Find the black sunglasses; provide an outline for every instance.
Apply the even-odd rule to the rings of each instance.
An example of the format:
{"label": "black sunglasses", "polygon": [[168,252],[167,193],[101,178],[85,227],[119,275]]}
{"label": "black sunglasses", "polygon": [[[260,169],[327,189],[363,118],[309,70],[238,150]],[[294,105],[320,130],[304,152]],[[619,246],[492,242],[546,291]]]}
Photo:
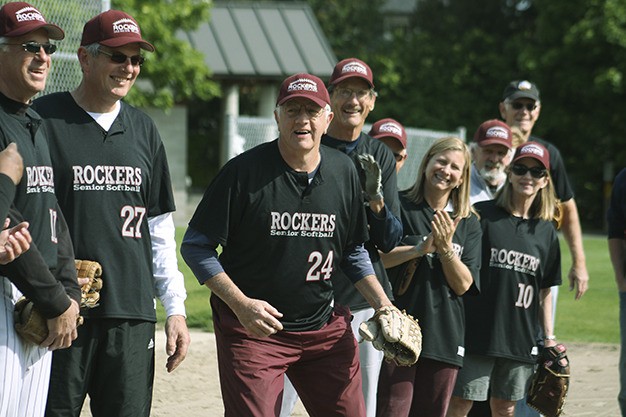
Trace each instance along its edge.
{"label": "black sunglasses", "polygon": [[531,176],[536,179],[542,178],[546,176],[547,172],[545,168],[542,168],[537,166],[530,168],[524,165],[520,164],[513,164],[511,168],[512,172],[516,175],[520,176],[524,176],[528,172],[530,172]]}
{"label": "black sunglasses", "polygon": [[519,110],[525,107],[527,111],[531,112],[535,110],[538,106],[534,103],[526,103],[516,102],[512,102],[511,105],[513,109],[518,110]]}
{"label": "black sunglasses", "polygon": [[111,61],[119,64],[124,63],[129,59],[130,59],[132,66],[142,66],[145,60],[144,56],[138,55],[128,56],[124,54],[118,52],[112,53],[98,48],[98,52],[110,57]]}
{"label": "black sunglasses", "polygon": [[399,153],[394,153],[396,152],[393,153],[395,158],[397,162],[401,162],[404,158],[404,155],[403,155]]}
{"label": "black sunglasses", "polygon": [[45,43],[40,43],[32,41],[21,44],[11,44],[14,45],[18,45],[23,47],[25,51],[36,54],[40,52],[42,47],[44,51],[48,56],[52,54],[57,50],[57,46],[55,44]]}

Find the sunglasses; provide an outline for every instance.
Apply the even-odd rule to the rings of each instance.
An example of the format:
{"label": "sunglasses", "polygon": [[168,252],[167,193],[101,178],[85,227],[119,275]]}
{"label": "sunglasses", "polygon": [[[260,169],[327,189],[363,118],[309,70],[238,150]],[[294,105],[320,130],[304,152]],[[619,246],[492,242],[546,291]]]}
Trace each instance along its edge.
{"label": "sunglasses", "polygon": [[524,165],[520,164],[512,164],[511,170],[515,175],[520,176],[524,176],[528,171],[534,179],[539,179],[545,177],[547,173],[546,169],[537,166],[530,168]]}
{"label": "sunglasses", "polygon": [[23,47],[25,51],[36,54],[40,52],[41,47],[47,55],[51,55],[57,50],[57,46],[55,44],[45,43],[40,43],[32,41],[21,44],[10,44],[13,45],[17,45]]}
{"label": "sunglasses", "polygon": [[397,162],[401,162],[405,157],[405,156],[399,153],[395,153],[394,151],[393,155],[394,154],[395,159]]}
{"label": "sunglasses", "polygon": [[511,107],[516,110],[520,110],[524,108],[528,111],[531,112],[538,108],[537,104],[533,103],[529,103],[513,102],[509,104],[511,105]]}
{"label": "sunglasses", "polygon": [[129,59],[130,59],[132,66],[142,66],[145,60],[144,56],[138,55],[128,56],[124,54],[117,52],[112,53],[98,48],[98,52],[107,56],[109,56],[112,62],[120,64],[125,63]]}

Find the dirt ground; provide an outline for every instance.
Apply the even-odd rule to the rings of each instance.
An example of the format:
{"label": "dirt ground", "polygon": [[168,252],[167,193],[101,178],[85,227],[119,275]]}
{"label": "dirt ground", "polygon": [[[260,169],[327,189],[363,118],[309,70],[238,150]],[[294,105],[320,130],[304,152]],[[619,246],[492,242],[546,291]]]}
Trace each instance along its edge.
{"label": "dirt ground", "polygon": [[[156,340],[156,355],[157,365],[152,412],[153,417],[213,417],[224,416],[219,386],[214,335],[211,333],[194,330],[191,335],[192,341],[188,356],[178,369],[171,374],[167,373],[165,369],[166,356],[164,350],[165,343],[163,331],[159,329]],[[620,415],[616,399],[619,385],[618,375],[619,345],[596,344],[567,343],[572,373],[570,390],[564,411],[564,417],[616,417]],[[299,402],[292,416],[309,416]],[[80,417],[88,417],[92,414],[85,407]]]}

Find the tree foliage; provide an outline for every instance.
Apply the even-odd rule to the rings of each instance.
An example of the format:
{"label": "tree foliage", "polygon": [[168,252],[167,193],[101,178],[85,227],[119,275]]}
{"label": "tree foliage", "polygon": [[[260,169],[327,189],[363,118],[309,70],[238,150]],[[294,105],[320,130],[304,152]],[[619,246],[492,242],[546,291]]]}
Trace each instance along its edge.
{"label": "tree foliage", "polygon": [[465,125],[470,139],[476,127],[484,120],[500,117],[497,106],[505,85],[511,80],[530,79],[541,89],[542,112],[533,132],[556,144],[563,154],[583,220],[594,229],[603,226],[605,190],[603,176],[606,164],[615,163],[615,172],[626,165],[626,124],[622,121],[626,108],[626,9],[623,0],[484,0],[477,2],[462,0],[418,0],[408,28],[382,34],[380,2],[332,1],[334,7],[326,7],[327,1],[309,0],[338,57],[357,56],[369,63],[373,70],[380,95],[371,118],[394,117],[409,126],[449,130]]}
{"label": "tree foliage", "polygon": [[142,68],[141,82],[138,83],[126,99],[138,107],[154,107],[167,109],[175,103],[185,102],[191,99],[207,100],[219,94],[219,87],[211,78],[211,72],[204,62],[204,57],[187,42],[178,36],[181,30],[195,30],[200,24],[209,20],[211,0],[112,0],[112,7],[129,13],[137,20],[141,28],[143,37],[155,46],[156,52],[148,54],[147,61]]}

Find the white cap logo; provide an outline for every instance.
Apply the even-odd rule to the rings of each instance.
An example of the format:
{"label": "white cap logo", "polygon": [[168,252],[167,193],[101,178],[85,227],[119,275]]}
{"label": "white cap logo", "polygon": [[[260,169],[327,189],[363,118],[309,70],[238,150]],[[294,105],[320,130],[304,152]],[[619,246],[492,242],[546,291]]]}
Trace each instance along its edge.
{"label": "white cap logo", "polygon": [[379,132],[386,132],[394,134],[400,137],[402,136],[402,130],[400,126],[394,123],[390,122],[385,122],[387,123],[382,124],[379,129]]}
{"label": "white cap logo", "polygon": [[497,126],[488,129],[485,134],[485,138],[499,138],[507,140],[509,139],[509,135],[506,129],[505,129],[501,127]]}
{"label": "white cap logo", "polygon": [[34,20],[40,21],[45,23],[45,20],[41,14],[38,10],[32,7],[26,7],[17,11],[15,17],[18,22],[31,21],[36,21]]}
{"label": "white cap logo", "polygon": [[348,63],[344,65],[342,69],[342,73],[358,73],[367,76],[367,68],[362,64],[358,62],[354,61]]}
{"label": "white cap logo", "polygon": [[543,149],[534,144],[530,144],[525,146],[520,150],[520,155],[527,154],[531,154],[539,156],[540,158],[544,158],[544,153]]}
{"label": "white cap logo", "polygon": [[532,84],[528,81],[524,80],[524,81],[519,82],[517,88],[520,90],[531,90],[532,88]]}
{"label": "white cap logo", "polygon": [[290,83],[287,89],[288,92],[303,91],[318,92],[317,82],[316,84],[313,80],[306,78],[302,78],[294,81]]}
{"label": "white cap logo", "polygon": [[131,33],[140,34],[139,28],[135,22],[132,19],[124,18],[113,22],[113,33]]}

